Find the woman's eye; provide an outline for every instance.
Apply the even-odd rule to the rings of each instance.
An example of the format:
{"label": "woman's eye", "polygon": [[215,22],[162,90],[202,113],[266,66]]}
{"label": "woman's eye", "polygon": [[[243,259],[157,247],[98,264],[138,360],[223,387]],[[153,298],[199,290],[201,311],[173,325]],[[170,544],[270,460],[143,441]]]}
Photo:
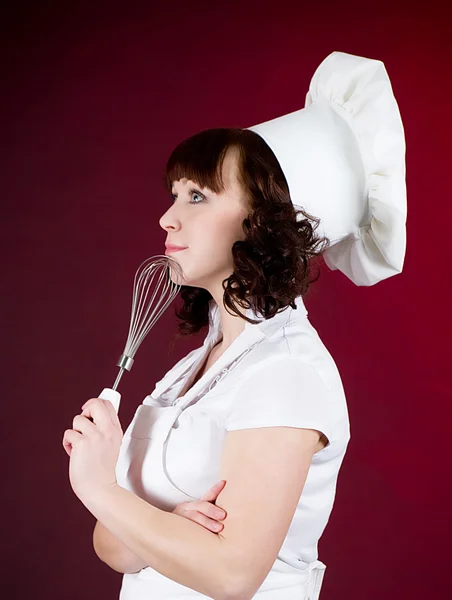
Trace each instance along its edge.
{"label": "woman's eye", "polygon": [[[191,204],[198,204],[204,200],[205,200],[205,196],[199,192],[195,190],[189,190],[189,193],[188,191],[190,197],[193,198],[193,196],[196,196],[200,199],[198,200],[193,201],[193,199],[188,202]],[[173,204],[177,197],[175,194],[171,194],[171,197],[173,201]]]}
{"label": "woman's eye", "polygon": [[[192,204],[197,204],[201,202],[204,197],[199,193],[195,191],[191,191],[190,194],[192,198],[192,200],[189,202]],[[193,196],[197,196],[202,199],[198,201],[193,202],[193,201]]]}

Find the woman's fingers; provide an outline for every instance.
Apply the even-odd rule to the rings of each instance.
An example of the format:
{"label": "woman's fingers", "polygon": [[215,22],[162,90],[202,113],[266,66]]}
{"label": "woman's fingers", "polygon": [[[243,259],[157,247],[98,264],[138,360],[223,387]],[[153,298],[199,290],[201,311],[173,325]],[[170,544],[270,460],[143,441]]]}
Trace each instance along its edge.
{"label": "woman's fingers", "polygon": [[184,517],[205,527],[205,528],[214,532],[217,532],[222,530],[224,526],[216,520],[210,518],[200,510],[196,510],[194,506],[191,506],[196,502],[191,502],[187,503],[182,503],[177,506],[172,512]]}
{"label": "woman's fingers", "polygon": [[199,502],[199,506],[193,506],[198,510],[215,519],[224,519],[227,513],[221,508],[215,505],[215,502],[219,494],[222,490],[226,484],[226,480],[220,480],[203,496],[201,498]]}
{"label": "woman's fingers", "polygon": [[224,526],[220,521],[226,517],[226,511],[214,504],[217,497],[225,485],[226,481],[222,480],[213,485],[200,500],[196,500],[189,502],[181,502],[172,512],[178,514],[204,526],[206,528],[214,532],[218,532],[222,530]]}
{"label": "woman's fingers", "polygon": [[81,434],[73,430],[68,429],[64,433],[63,437],[62,444],[67,454],[71,456],[73,445],[75,443],[81,438]]}
{"label": "woman's fingers", "polygon": [[86,435],[90,432],[93,433],[96,429],[96,425],[85,417],[86,416],[82,414],[78,414],[73,418],[73,422],[72,429]]}
{"label": "woman's fingers", "polygon": [[209,501],[210,502],[215,501],[217,497],[224,487],[226,482],[226,480],[221,480],[215,484],[211,487],[209,491],[201,497],[201,500]]}
{"label": "woman's fingers", "polygon": [[217,520],[224,519],[226,515],[225,511],[221,508],[211,503],[204,501],[196,501],[189,504],[188,510],[195,510],[200,512],[213,519]]}
{"label": "woman's fingers", "polygon": [[195,500],[190,502],[183,502],[178,505],[173,511],[183,516],[187,516],[190,512],[198,512],[203,514],[212,519],[217,520],[224,519],[226,516],[226,512],[222,508],[218,507],[211,503],[204,501],[199,501]]}
{"label": "woman's fingers", "polygon": [[210,518],[201,512],[197,511],[192,511],[194,512],[193,519],[206,528],[214,532],[221,531],[224,527],[224,525],[216,520]]}

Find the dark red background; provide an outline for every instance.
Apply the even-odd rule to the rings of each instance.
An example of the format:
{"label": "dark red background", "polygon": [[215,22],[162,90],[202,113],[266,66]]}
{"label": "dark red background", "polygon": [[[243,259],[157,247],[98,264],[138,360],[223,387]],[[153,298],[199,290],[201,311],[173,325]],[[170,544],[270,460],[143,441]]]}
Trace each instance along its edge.
{"label": "dark red background", "polygon": [[[2,457],[2,598],[84,599],[118,598],[121,577],[96,558],[92,546],[94,519],[73,493],[68,478],[68,458],[61,444],[62,436],[85,401],[113,383],[128,329],[133,273],[147,256],[163,253],[166,235],[157,222],[171,201],[160,185],[164,164],[174,146],[189,135],[211,126],[247,127],[302,108],[311,77],[322,60],[334,49],[384,61],[404,120],[407,146],[408,244],[404,272],[370,288],[357,287],[341,274],[324,269],[306,301],[310,318],[338,364],[348,399],[352,437],[339,479],[335,507],[319,546],[319,558],[328,565],[320,600],[441,599],[450,598],[450,399],[450,218],[452,55],[447,4],[343,3],[236,2],[80,3],[15,3],[2,18],[2,228]],[[173,305],[162,317],[140,349],[132,373],[123,377],[120,417],[125,429],[138,405],[173,363],[203,341],[204,335],[168,348],[176,327]]]}

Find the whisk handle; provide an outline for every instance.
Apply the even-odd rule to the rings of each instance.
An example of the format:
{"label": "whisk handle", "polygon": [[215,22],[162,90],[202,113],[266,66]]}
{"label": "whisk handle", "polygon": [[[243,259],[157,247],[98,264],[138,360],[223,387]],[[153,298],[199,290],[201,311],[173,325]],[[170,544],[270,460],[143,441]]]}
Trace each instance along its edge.
{"label": "whisk handle", "polygon": [[110,388],[104,388],[101,393],[98,397],[102,399],[111,401],[115,410],[117,414],[119,410],[119,408],[121,396],[119,392]]}

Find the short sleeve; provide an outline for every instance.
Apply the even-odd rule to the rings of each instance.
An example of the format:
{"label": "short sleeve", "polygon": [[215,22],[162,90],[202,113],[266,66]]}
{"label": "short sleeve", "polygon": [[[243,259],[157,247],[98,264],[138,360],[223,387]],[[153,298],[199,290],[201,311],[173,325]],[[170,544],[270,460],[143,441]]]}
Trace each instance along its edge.
{"label": "short sleeve", "polygon": [[314,367],[298,358],[290,357],[257,365],[251,368],[237,388],[226,416],[225,427],[227,431],[262,427],[283,426],[316,429],[324,434],[328,439],[328,446],[333,437],[335,417],[331,391],[325,381]]}

